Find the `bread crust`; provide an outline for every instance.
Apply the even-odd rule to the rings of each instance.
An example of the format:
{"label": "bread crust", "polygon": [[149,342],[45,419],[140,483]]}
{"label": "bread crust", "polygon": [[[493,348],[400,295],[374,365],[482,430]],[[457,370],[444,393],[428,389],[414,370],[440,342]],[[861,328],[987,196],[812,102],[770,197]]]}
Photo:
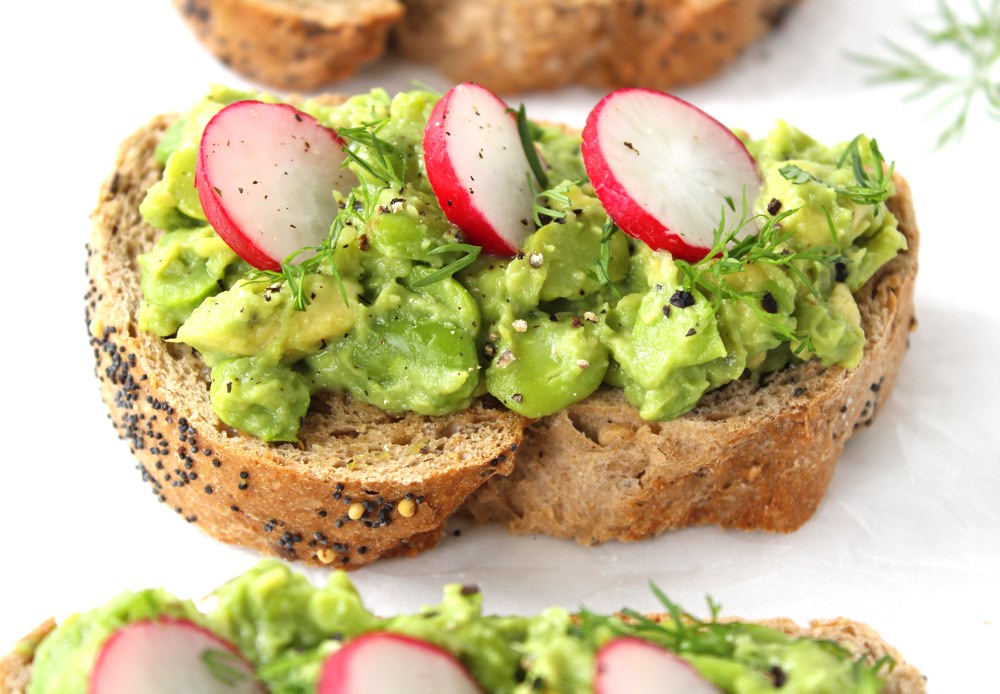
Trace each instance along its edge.
{"label": "bread crust", "polygon": [[396,0],[172,0],[199,41],[225,65],[252,80],[284,90],[309,90],[349,77],[364,65],[380,57],[384,53],[389,27],[403,17],[404,6]]}
{"label": "bread crust", "polygon": [[840,367],[824,368],[816,361],[786,368],[757,383],[747,377],[705,395],[694,410],[667,423],[642,420],[620,391],[607,388],[532,425],[526,433],[513,475],[484,484],[463,507],[463,512],[479,522],[501,522],[513,533],[542,533],[590,544],[615,539],[625,541],[645,540],[668,529],[707,524],[733,528],[789,532],[803,525],[819,506],[847,440],[860,429],[869,426],[892,389],[915,322],[913,302],[919,239],[909,186],[899,175],[893,177],[896,191],[889,204],[909,245],[855,294],[867,339],[862,363],[851,371]]}
{"label": "bread crust", "polygon": [[137,315],[141,294],[137,256],[151,248],[158,234],[139,217],[139,202],[162,173],[153,150],[171,119],[160,117],[128,139],[121,148],[115,173],[104,183],[93,219],[93,231],[88,250],[87,320],[102,393],[120,437],[128,442],[141,474],[159,500],[218,539],[289,559],[353,569],[385,556],[415,554],[438,543],[446,520],[477,487],[494,474],[509,474],[527,420],[488,400],[480,400],[467,410],[443,417],[386,413],[337,393],[315,396],[300,432],[300,444],[270,444],[239,434],[216,418],[209,401],[210,372],[193,350],[138,330]]}
{"label": "bread crust", "polygon": [[[835,641],[850,650],[857,657],[864,657],[872,664],[886,656],[893,658],[895,664],[882,690],[882,694],[926,694],[925,679],[916,667],[905,661],[900,653],[883,639],[878,632],[866,624],[843,618],[811,621],[808,628],[801,626],[786,617],[757,621],[795,637],[805,637]],[[13,652],[0,659],[0,694],[26,694],[31,675],[33,648],[31,652]],[[36,644],[56,627],[55,620],[49,619],[25,637],[25,641]],[[649,615],[654,619],[668,619],[666,614]]]}
{"label": "bread crust", "polygon": [[454,81],[474,81],[498,92],[550,89],[572,84],[612,87],[632,86],[665,89],[703,81],[721,72],[750,44],[777,26],[798,0],[438,0],[176,0],[172,0],[201,43],[227,66],[256,82],[284,90],[310,90],[347,77],[391,48],[410,59],[432,64]]}

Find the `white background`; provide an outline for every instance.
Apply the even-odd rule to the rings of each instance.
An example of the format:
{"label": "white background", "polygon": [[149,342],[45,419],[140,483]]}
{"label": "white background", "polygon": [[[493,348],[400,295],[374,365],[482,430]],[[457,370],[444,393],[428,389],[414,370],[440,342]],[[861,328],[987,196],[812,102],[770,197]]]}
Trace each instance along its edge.
{"label": "white background", "polygon": [[[869,86],[864,71],[845,57],[846,49],[880,53],[880,35],[918,46],[906,20],[934,18],[933,1],[806,0],[775,35],[752,49],[723,79],[678,92],[728,123],[761,135],[779,116],[832,143],[869,132],[912,184],[923,238],[917,296],[918,325],[895,392],[873,426],[851,441],[817,516],[796,534],[776,536],[705,528],[676,532],[645,543],[588,548],[543,538],[513,538],[494,528],[468,528],[417,559],[385,561],[352,574],[372,607],[381,612],[411,609],[436,600],[444,581],[478,582],[492,612],[529,612],[548,606],[656,609],[646,583],[652,579],[676,600],[698,612],[709,593],[730,612],[753,617],[788,615],[800,620],[843,615],[871,622],[927,675],[931,692],[998,691],[995,662],[1000,646],[1000,365],[1000,309],[997,305],[1000,123],[984,117],[981,103],[960,146],[932,148],[944,121],[928,116],[929,102],[904,102],[899,88]],[[73,3],[15,3],[2,21],[2,214],[6,267],[2,274],[2,470],[0,474],[0,653],[48,614],[62,615],[102,602],[122,589],[162,585],[183,596],[197,597],[257,561],[250,553],[219,545],[154,500],[136,472],[126,444],[117,439],[98,395],[83,318],[84,246],[100,181],[111,172],[118,142],[156,113],[186,109],[211,83],[246,84],[202,52],[167,0],[105,0]],[[523,97],[530,115],[581,125],[601,91],[575,89]],[[352,93],[376,85],[402,90],[415,78],[442,89],[448,84],[434,71],[392,62],[367,70],[338,89]]]}

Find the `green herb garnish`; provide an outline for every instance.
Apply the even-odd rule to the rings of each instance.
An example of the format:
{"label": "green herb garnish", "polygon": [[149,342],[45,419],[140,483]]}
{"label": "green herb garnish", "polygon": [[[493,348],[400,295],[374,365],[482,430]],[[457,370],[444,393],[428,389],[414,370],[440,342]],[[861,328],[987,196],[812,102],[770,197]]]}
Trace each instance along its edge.
{"label": "green herb garnish", "polygon": [[[266,281],[285,285],[291,293],[294,309],[303,312],[311,302],[311,298],[306,294],[304,280],[308,274],[316,273],[325,267],[337,282],[344,303],[348,304],[348,298],[342,277],[334,261],[334,256],[338,247],[341,234],[345,226],[365,223],[372,214],[376,197],[367,187],[363,187],[367,197],[366,201],[359,200],[353,191],[349,194],[332,224],[327,238],[318,246],[299,249],[280,262],[280,271],[264,270],[253,270],[248,276],[249,282]],[[311,256],[297,263],[295,262],[298,257],[311,252]]]}
{"label": "green herb garnish", "polygon": [[[694,264],[678,258],[674,261],[682,273],[682,285],[689,291],[696,289],[710,300],[713,312],[718,310],[722,301],[743,302],[773,334],[785,340],[798,343],[796,354],[805,349],[815,351],[808,335],[795,332],[785,325],[780,314],[768,312],[763,304],[767,292],[738,291],[728,282],[726,277],[744,270],[750,263],[761,263],[784,267],[795,275],[814,297],[820,293],[797,264],[806,261],[829,265],[846,260],[832,247],[815,247],[802,251],[791,251],[786,245],[793,235],[792,231],[782,231],[782,222],[802,208],[788,209],[768,218],[763,215],[749,216],[747,204],[744,194],[741,211],[731,224],[727,224],[727,216],[724,208],[718,225],[713,233],[713,245],[707,255]],[[758,231],[737,237],[762,221]],[[735,211],[735,205],[727,199],[728,206]]]}
{"label": "green herb garnish", "polygon": [[619,227],[608,216],[602,229],[598,256],[594,263],[594,269],[586,273],[589,278],[607,287],[616,299],[621,299],[622,295],[613,282],[610,277],[611,241],[614,235],[619,231]]}
{"label": "green herb garnish", "polygon": [[517,129],[526,158],[541,190],[549,189],[550,185],[535,147],[535,136],[538,132],[537,128],[530,123],[527,118],[523,102],[517,110],[507,109],[516,116]]}
{"label": "green herb garnish", "polygon": [[800,185],[812,181],[828,187],[857,203],[876,206],[886,201],[891,195],[890,185],[894,170],[895,162],[886,167],[884,158],[879,149],[876,140],[868,140],[868,146],[872,158],[871,171],[866,168],[860,149],[861,135],[857,135],[847,146],[838,161],[838,166],[843,166],[849,156],[856,181],[856,185],[836,186],[815,176],[794,164],[787,164],[779,168],[779,173],[792,183]]}
{"label": "green herb garnish", "polygon": [[[913,24],[913,30],[927,43],[926,50],[910,50],[888,39],[883,41],[890,53],[889,57],[855,54],[850,54],[853,59],[872,70],[871,82],[900,84],[912,88],[906,99],[922,98],[932,94],[943,95],[931,113],[945,110],[957,104],[957,113],[936,140],[938,147],[960,139],[973,105],[980,96],[985,99],[989,117],[1000,119],[1000,78],[995,74],[1000,52],[1000,0],[990,0],[985,7],[979,1],[970,3],[975,13],[970,21],[964,21],[946,1],[938,0],[938,26],[932,28],[918,24]],[[941,59],[944,52],[960,58],[964,64],[964,70],[953,73],[938,67],[948,62]]]}
{"label": "green herb garnish", "polygon": [[465,252],[463,256],[449,264],[414,282],[410,286],[414,288],[424,287],[451,276],[473,263],[478,257],[482,249],[480,246],[458,243],[452,243],[439,246],[428,252],[428,255],[437,255],[454,252]]}
{"label": "green herb garnish", "polygon": [[219,649],[206,649],[201,654],[201,660],[213,678],[227,686],[232,687],[242,682],[249,680],[251,676],[246,671],[242,659],[236,653]]}
{"label": "green herb garnish", "polygon": [[[565,220],[567,213],[563,210],[557,210],[548,206],[549,201],[568,207],[572,202],[567,193],[572,187],[581,185],[582,181],[565,182],[557,186],[536,192],[534,187],[529,178],[529,188],[533,192],[532,215],[537,228],[549,222]],[[547,222],[543,217],[548,218]]]}
{"label": "green herb garnish", "polygon": [[[623,609],[617,616],[605,616],[582,610],[574,630],[576,635],[598,647],[611,638],[619,636],[635,636],[660,645],[682,656],[712,656],[728,660],[739,659],[746,665],[759,667],[763,671],[771,673],[774,663],[768,658],[762,658],[756,663],[751,659],[755,656],[749,655],[738,658],[737,651],[748,636],[775,634],[771,627],[750,622],[732,621],[720,621],[721,606],[709,597],[707,603],[710,615],[707,619],[700,619],[669,599],[656,585],[651,583],[650,588],[666,612],[663,618],[652,618],[631,609]],[[829,640],[787,636],[789,644],[801,641],[811,641],[842,661],[849,661],[858,691],[878,692],[895,665],[895,661],[887,655],[871,665],[864,656],[856,656],[844,646]]]}
{"label": "green herb garnish", "polygon": [[[379,131],[389,122],[389,117],[379,120],[365,123],[361,126],[338,128],[336,132],[345,142],[343,149],[348,158],[345,162],[352,161],[374,178],[387,186],[402,186],[404,183],[401,169],[403,168],[402,153],[396,146],[378,136]],[[361,148],[367,149],[371,154],[372,162],[358,154]]]}

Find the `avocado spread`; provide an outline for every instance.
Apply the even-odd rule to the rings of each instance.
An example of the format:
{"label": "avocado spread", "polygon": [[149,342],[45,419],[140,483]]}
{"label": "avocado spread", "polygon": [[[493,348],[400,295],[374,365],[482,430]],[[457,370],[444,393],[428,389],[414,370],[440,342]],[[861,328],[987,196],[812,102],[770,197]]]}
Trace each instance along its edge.
{"label": "avocado spread", "polygon": [[[534,228],[515,257],[475,256],[442,211],[424,173],[422,133],[438,95],[416,90],[392,97],[378,89],[335,106],[308,100],[301,108],[330,128],[367,128],[389,147],[377,150],[352,143],[358,186],[348,198],[334,193],[346,218],[324,260],[305,271],[277,277],[252,270],[208,226],[192,183],[201,134],[208,120],[225,105],[245,98],[275,99],[216,88],[167,132],[157,151],[165,170],[140,207],[146,221],[165,231],[154,248],[139,259],[144,297],[139,316],[140,328],[196,348],[212,370],[211,405],[226,424],[268,441],[293,441],[315,391],[338,390],[388,411],[441,415],[468,407],[474,398],[488,393],[524,417],[542,417],[585,398],[603,385],[621,388],[645,419],[665,421],[691,409],[705,392],[742,377],[754,378],[804,359],[851,368],[861,360],[865,339],[853,294],[906,244],[883,200],[864,201],[848,193],[859,171],[882,167],[877,148],[865,137],[829,148],[782,122],[765,139],[745,140],[764,181],[758,198],[721,210],[719,238],[732,231],[734,243],[761,230],[755,247],[765,254],[746,254],[723,274],[710,268],[722,258],[689,265],[623,234],[611,224],[585,175],[578,134],[531,123],[531,136],[554,186],[539,196]],[[379,156],[390,158],[401,183],[380,181],[356,160],[375,164]]]}
{"label": "avocado spread", "polygon": [[133,622],[165,616],[188,619],[231,642],[253,666],[257,676],[272,694],[314,693],[324,658],[353,637],[373,631],[395,632],[430,642],[454,654],[488,693],[557,692],[567,694],[592,692],[595,651],[614,637],[625,635],[642,637],[678,653],[725,693],[754,694],[779,690],[785,694],[877,694],[892,663],[867,664],[832,642],[795,638],[763,625],[716,620],[715,614],[707,620],[695,619],[661,596],[665,607],[676,615],[657,624],[637,617],[603,616],[584,611],[574,617],[563,608],[551,608],[535,616],[484,616],[480,592],[454,583],[445,587],[442,602],[411,614],[382,618],[367,610],[345,572],[332,572],[326,585],[318,588],[280,562],[267,560],[219,588],[207,602],[212,608],[203,611],[160,590],[123,594],[105,606],[69,618],[37,646],[29,694],[83,694],[100,647],[119,628]]}

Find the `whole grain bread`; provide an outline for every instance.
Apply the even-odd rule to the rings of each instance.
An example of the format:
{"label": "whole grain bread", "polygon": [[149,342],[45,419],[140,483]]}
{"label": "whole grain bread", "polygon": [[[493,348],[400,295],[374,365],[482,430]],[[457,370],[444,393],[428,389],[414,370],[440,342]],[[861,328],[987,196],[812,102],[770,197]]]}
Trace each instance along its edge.
{"label": "whole grain bread", "polygon": [[403,16],[403,5],[397,0],[173,0],[174,4],[202,44],[222,62],[237,72],[252,80],[285,90],[309,90],[350,76],[360,68],[383,54],[389,28]]}
{"label": "whole grain bread", "polygon": [[542,533],[588,543],[646,539],[673,528],[699,524],[788,532],[801,526],[818,507],[848,437],[871,422],[893,386],[913,322],[913,296],[919,240],[908,185],[897,175],[891,204],[909,248],[880,270],[856,295],[868,341],[862,363],[853,371],[811,363],[785,368],[759,383],[747,377],[706,395],[693,411],[668,423],[643,421],[617,390],[606,388],[565,410],[532,423],[484,397],[468,410],[443,417],[389,414],[339,394],[315,395],[296,444],[268,444],[240,434],[217,419],[209,403],[210,371],[192,349],[138,330],[136,317],[141,295],[136,257],[150,248],[159,233],[141,220],[137,206],[161,171],[153,150],[171,119],[161,116],[122,145],[116,171],[105,183],[94,215],[88,262],[87,317],[101,390],[117,430],[138,459],[137,468],[157,499],[216,538],[288,559],[355,569],[382,556],[417,553],[438,543],[446,519],[458,510],[480,522],[499,521],[515,533]]}
{"label": "whole grain bread", "polygon": [[182,518],[221,540],[287,558],[354,569],[384,556],[416,553],[438,543],[445,521],[472,492],[494,474],[509,474],[527,420],[483,399],[466,411],[442,417],[390,414],[335,393],[314,398],[296,444],[270,445],[225,426],[211,410],[208,388],[210,373],[191,348],[168,342],[138,329],[136,316],[141,297],[137,256],[152,247],[158,232],[140,219],[138,208],[148,188],[162,173],[153,150],[171,119],[160,117],[128,139],[120,150],[116,171],[104,184],[93,219],[93,231],[88,250],[87,318],[101,391],[120,437],[128,441],[141,473],[154,495]]}
{"label": "whole grain bread", "polygon": [[669,422],[645,422],[617,390],[607,389],[533,424],[526,432],[512,475],[487,482],[464,506],[462,511],[479,522],[498,521],[515,533],[542,533],[593,544],[610,540],[643,540],[667,529],[705,524],[783,532],[795,530],[812,516],[822,499],[847,440],[859,429],[869,426],[892,389],[915,322],[913,304],[919,239],[910,190],[904,178],[894,177],[895,195],[888,202],[909,245],[855,294],[867,340],[863,360],[856,369],[824,368],[816,361],[778,371],[761,382],[745,378],[706,394],[693,411]]}
{"label": "whole grain bread", "polygon": [[172,0],[202,43],[224,63],[255,82],[285,90],[309,90],[346,77],[390,48],[408,58],[434,65],[454,81],[474,81],[501,92],[554,88],[574,83],[609,87],[634,86],[665,89],[706,80],[723,70],[750,44],[775,27],[799,0],[476,0],[362,0]]}
{"label": "whole grain bread", "polygon": [[[873,664],[888,655],[895,661],[895,665],[882,690],[882,694],[926,694],[925,680],[916,667],[905,661],[899,652],[882,638],[878,632],[866,624],[842,618],[812,621],[807,629],[786,618],[777,618],[759,622],[793,636],[835,641],[849,650],[858,658],[863,657]],[[32,663],[35,647],[57,625],[50,619],[35,629],[22,641],[17,650],[0,658],[0,694],[26,694],[31,675]],[[667,615],[649,615],[654,620],[667,619]]]}
{"label": "whole grain bread", "polygon": [[531,0],[488,0],[472,3],[461,0],[407,0],[407,18],[392,29],[395,44],[404,56],[434,65],[454,81],[474,81],[501,92],[549,89],[575,84],[609,87],[638,86],[663,90],[706,80],[722,71],[749,45],[777,25],[797,0]]}

